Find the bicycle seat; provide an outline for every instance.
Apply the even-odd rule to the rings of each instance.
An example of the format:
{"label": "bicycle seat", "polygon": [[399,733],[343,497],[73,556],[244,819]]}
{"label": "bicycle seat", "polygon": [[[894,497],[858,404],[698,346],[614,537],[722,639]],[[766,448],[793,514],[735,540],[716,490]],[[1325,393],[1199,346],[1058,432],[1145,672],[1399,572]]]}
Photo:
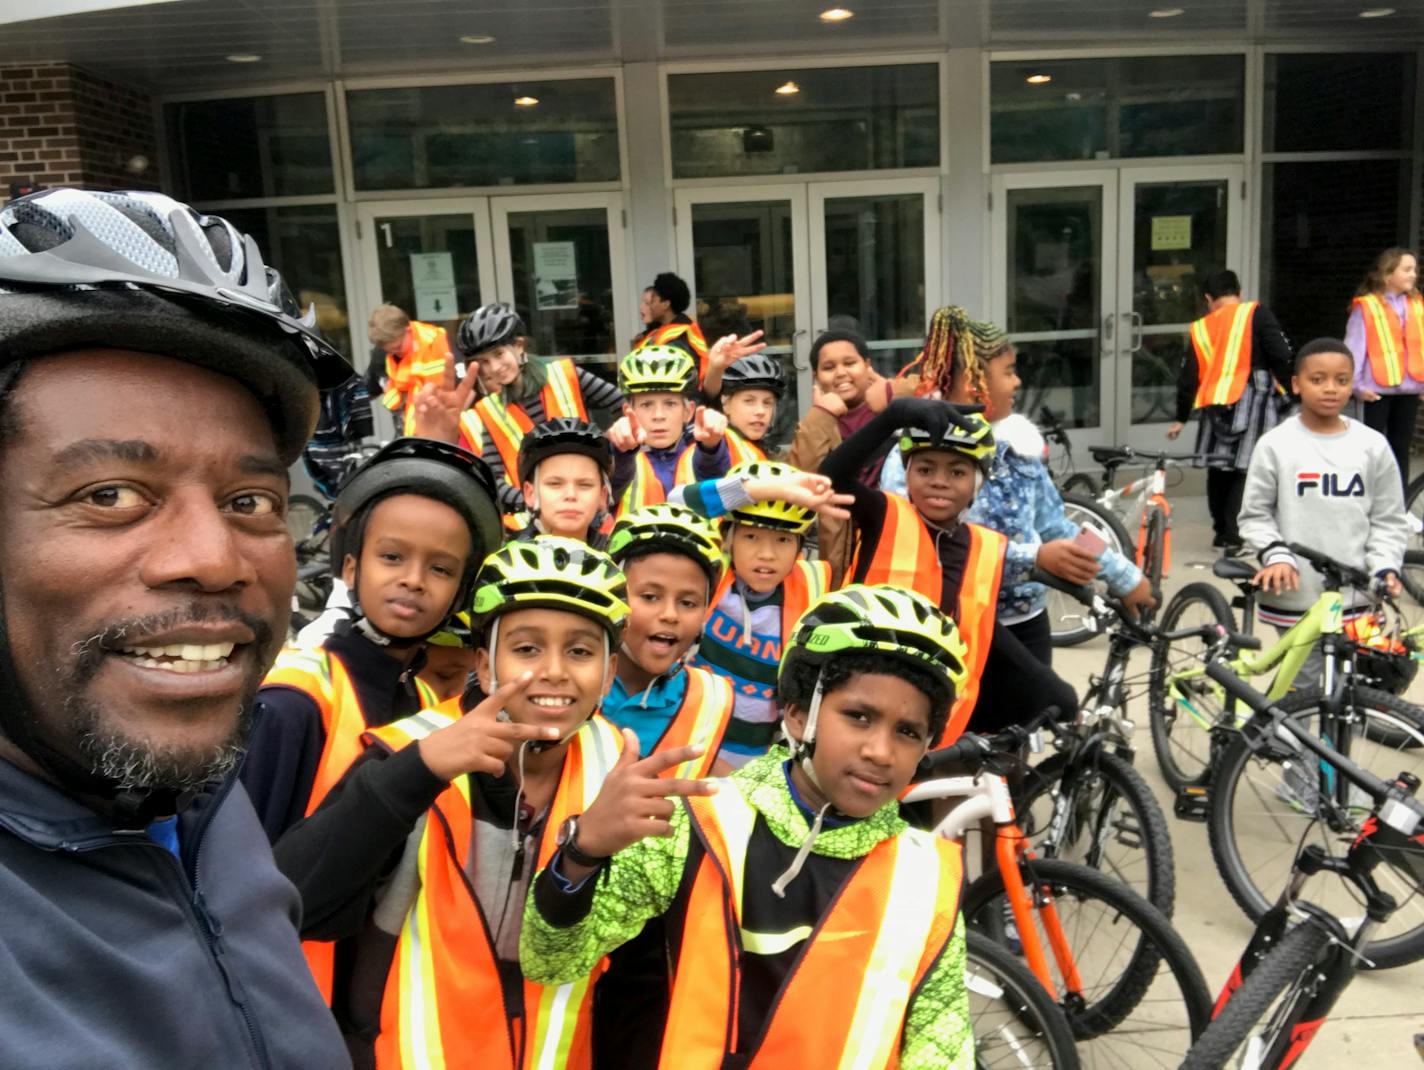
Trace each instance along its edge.
{"label": "bicycle seat", "polygon": [[1249,562],[1237,559],[1222,558],[1215,561],[1212,567],[1213,574],[1218,578],[1237,583],[1251,581],[1259,570]]}
{"label": "bicycle seat", "polygon": [[1131,447],[1093,446],[1088,449],[1090,454],[1097,463],[1105,465],[1111,464],[1116,465],[1133,459],[1138,455]]}

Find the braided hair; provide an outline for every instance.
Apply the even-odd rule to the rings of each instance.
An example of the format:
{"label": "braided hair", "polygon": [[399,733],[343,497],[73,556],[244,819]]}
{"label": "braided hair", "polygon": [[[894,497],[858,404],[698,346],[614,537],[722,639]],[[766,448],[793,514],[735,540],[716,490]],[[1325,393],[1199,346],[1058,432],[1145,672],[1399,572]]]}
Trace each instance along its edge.
{"label": "braided hair", "polygon": [[963,373],[971,396],[982,401],[988,397],[984,363],[1008,350],[1010,343],[1004,331],[992,322],[971,320],[966,310],[958,305],[938,308],[933,315],[921,352],[902,374],[919,373],[922,379],[918,391],[923,396],[939,390],[941,396],[949,398],[955,374]]}

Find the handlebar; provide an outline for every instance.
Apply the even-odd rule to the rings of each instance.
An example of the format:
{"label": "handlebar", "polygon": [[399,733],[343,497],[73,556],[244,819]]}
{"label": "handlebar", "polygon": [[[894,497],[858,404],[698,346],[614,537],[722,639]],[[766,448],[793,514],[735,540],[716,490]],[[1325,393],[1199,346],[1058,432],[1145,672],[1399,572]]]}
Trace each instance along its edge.
{"label": "handlebar", "polygon": [[978,771],[987,767],[994,756],[1015,753],[1021,749],[1042,726],[1060,718],[1063,712],[1056,704],[1042,710],[1025,724],[1009,726],[993,736],[965,733],[953,744],[927,753],[916,770],[914,783],[942,776],[948,771],[961,771],[966,767]]}
{"label": "handlebar", "polygon": [[1285,545],[1294,555],[1307,561],[1318,571],[1327,578],[1338,577],[1343,584],[1369,592],[1374,582],[1373,577],[1364,571],[1336,560],[1325,554],[1304,545],[1292,542]]}

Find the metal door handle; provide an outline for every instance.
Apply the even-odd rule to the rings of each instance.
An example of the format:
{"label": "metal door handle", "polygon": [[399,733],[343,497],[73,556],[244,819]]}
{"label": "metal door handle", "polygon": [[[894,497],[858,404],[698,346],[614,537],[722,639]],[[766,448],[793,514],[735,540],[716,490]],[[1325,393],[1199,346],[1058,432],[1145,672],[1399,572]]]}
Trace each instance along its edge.
{"label": "metal door handle", "polygon": [[809,355],[804,361],[801,357],[797,343],[799,338],[807,334],[807,329],[803,328],[793,331],[790,338],[791,354],[793,368],[798,371],[810,371]]}
{"label": "metal door handle", "polygon": [[1105,350],[1111,346],[1113,340],[1115,323],[1115,317],[1112,313],[1104,316],[1102,322],[1100,343],[1102,348]]}
{"label": "metal door handle", "polygon": [[1122,314],[1129,319],[1133,333],[1132,345],[1130,345],[1129,352],[1133,354],[1139,353],[1143,346],[1143,322],[1141,314],[1134,310]]}

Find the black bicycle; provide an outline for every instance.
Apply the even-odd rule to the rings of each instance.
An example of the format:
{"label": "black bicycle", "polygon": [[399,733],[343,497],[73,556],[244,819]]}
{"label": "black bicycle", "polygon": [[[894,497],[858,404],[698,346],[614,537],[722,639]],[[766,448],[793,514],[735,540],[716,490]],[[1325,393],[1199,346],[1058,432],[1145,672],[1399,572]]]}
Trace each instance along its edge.
{"label": "black bicycle", "polygon": [[[1279,1070],[1296,1065],[1359,968],[1371,966],[1373,937],[1398,910],[1400,903],[1377,879],[1383,871],[1407,882],[1415,894],[1424,889],[1424,808],[1415,797],[1421,780],[1407,771],[1388,782],[1362,768],[1298,722],[1291,713],[1242,681],[1229,667],[1218,662],[1207,667],[1208,674],[1254,713],[1239,732],[1242,742],[1257,753],[1275,753],[1281,762],[1297,762],[1302,752],[1371,802],[1368,816],[1340,855],[1316,843],[1303,844],[1295,854],[1288,882],[1272,907],[1261,916],[1249,944],[1217,1000],[1211,1024],[1195,1043],[1182,1064],[1183,1070],[1214,1070],[1226,1066]],[[1361,897],[1365,914],[1350,924],[1328,910],[1300,898],[1307,881],[1322,874],[1336,877]],[[1321,791],[1316,821],[1338,828],[1354,827],[1353,818]]]}

